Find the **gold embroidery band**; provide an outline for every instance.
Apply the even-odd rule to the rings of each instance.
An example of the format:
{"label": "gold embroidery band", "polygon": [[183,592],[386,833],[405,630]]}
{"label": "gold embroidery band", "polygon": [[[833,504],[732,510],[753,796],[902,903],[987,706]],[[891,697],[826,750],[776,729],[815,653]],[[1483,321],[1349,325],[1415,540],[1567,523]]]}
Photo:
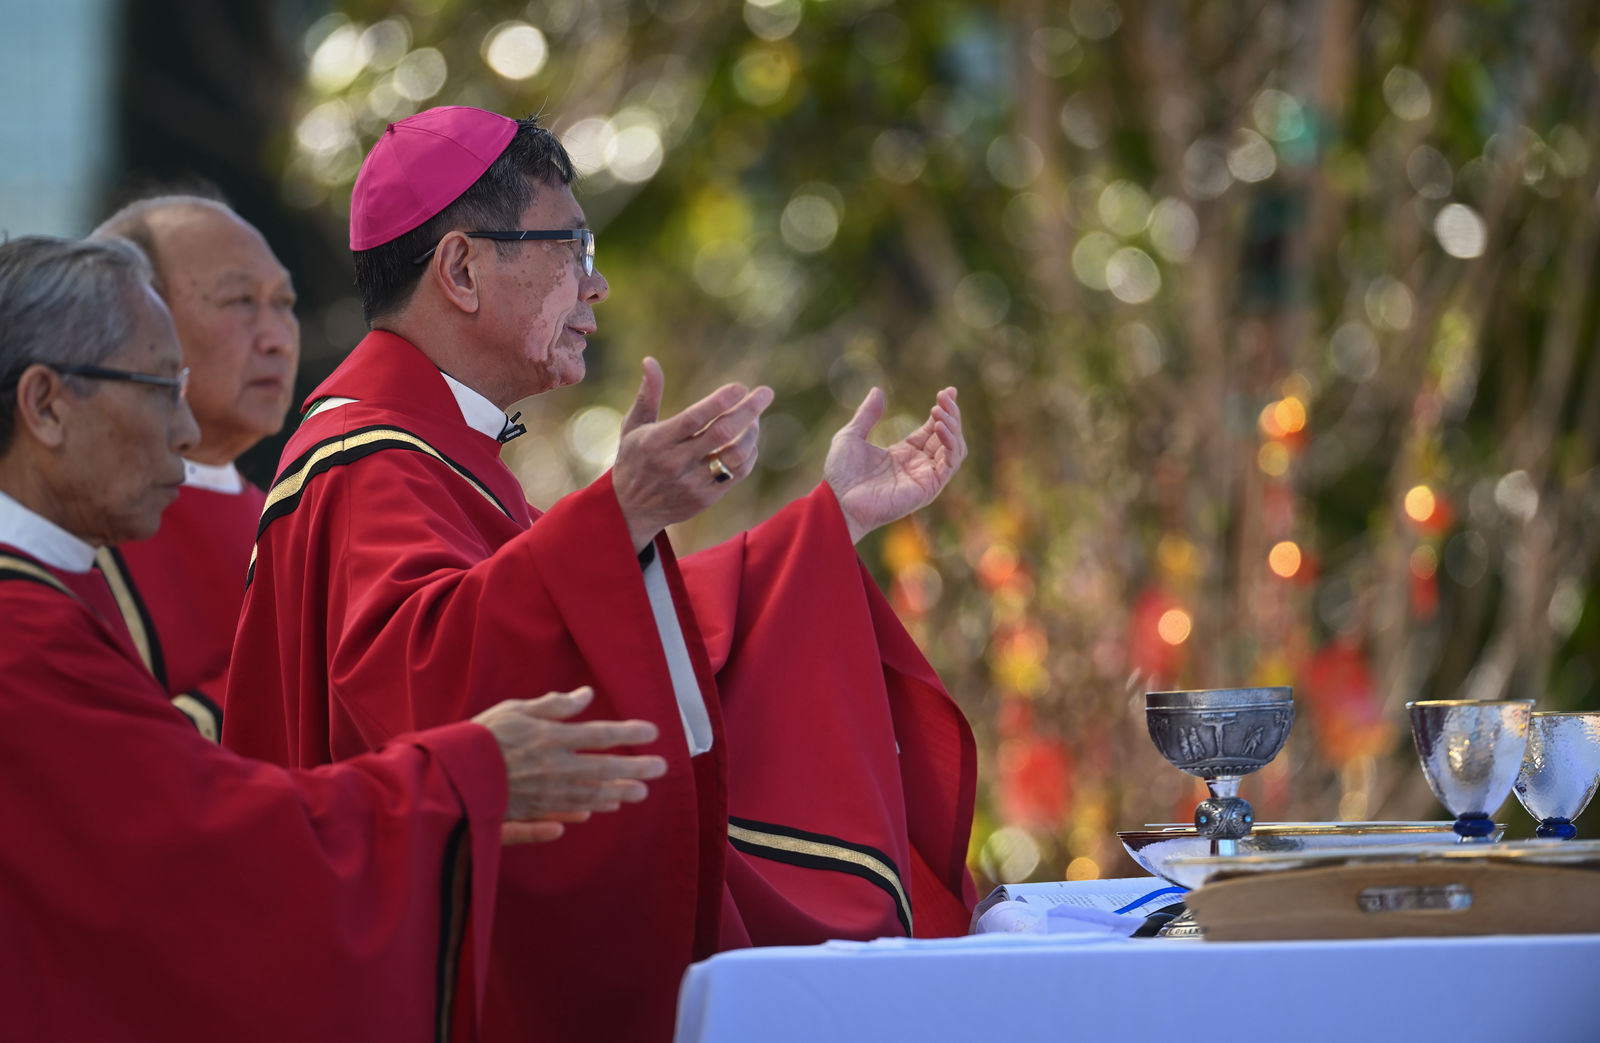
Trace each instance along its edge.
{"label": "gold embroidery band", "polygon": [[76,598],[75,594],[59,580],[42,567],[27,559],[7,554],[0,554],[0,579],[23,579],[41,583],[69,596]]}
{"label": "gold embroidery band", "polygon": [[220,734],[222,715],[219,707],[211,700],[198,691],[178,694],[171,699],[172,704],[191,721],[195,728],[203,737],[213,742],[220,742]]}
{"label": "gold embroidery band", "polygon": [[[395,427],[373,426],[331,437],[313,446],[285,468],[268,494],[258,528],[257,543],[271,522],[294,511],[308,482],[317,475],[385,449],[399,449],[423,453],[446,465],[489,502],[509,517],[514,517],[485,485],[464,468],[450,459],[416,435]],[[258,549],[253,547],[247,577],[247,586],[253,577]]]}
{"label": "gold embroidery band", "polygon": [[912,909],[897,868],[886,854],[870,846],[852,843],[828,835],[798,830],[790,827],[729,816],[729,838],[734,848],[746,854],[807,868],[844,872],[864,879],[885,891],[894,900],[897,916],[908,937],[912,934]]}
{"label": "gold embroidery band", "polygon": [[141,660],[149,671],[165,686],[164,664],[151,619],[131,580],[121,556],[110,547],[100,547],[96,553],[96,563],[105,579]]}

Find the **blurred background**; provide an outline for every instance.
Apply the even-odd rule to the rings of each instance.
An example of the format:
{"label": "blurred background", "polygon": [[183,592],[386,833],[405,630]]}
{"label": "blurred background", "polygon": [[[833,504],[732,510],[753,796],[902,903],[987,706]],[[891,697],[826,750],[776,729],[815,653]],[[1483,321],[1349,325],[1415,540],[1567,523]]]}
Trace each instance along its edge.
{"label": "blurred background", "polygon": [[[1592,294],[1600,245],[1600,4],[1319,0],[472,0],[0,0],[0,229],[81,235],[133,191],[209,182],[265,233],[300,289],[304,342],[301,391],[311,389],[364,333],[344,240],[350,185],[366,149],[388,122],[438,103],[544,115],[585,173],[580,192],[610,285],[583,385],[525,404],[531,434],[508,447],[534,504],[547,504],[606,468],[645,353],[663,360],[672,410],[732,378],[775,387],[756,476],[673,538],[686,551],[723,539],[815,485],[829,438],[873,383],[889,392],[888,441],[919,423],[940,386],[957,385],[972,456],[935,506],[864,541],[861,552],[973,724],[982,781],[971,858],[980,883],[1132,874],[1114,830],[1189,818],[1203,788],[1158,758],[1141,719],[1147,689],[1293,684],[1299,717],[1283,755],[1243,787],[1262,821],[1444,817],[1419,772],[1403,706],[1407,699],[1529,697],[1542,709],[1600,709],[1600,617],[1594,605],[1600,533],[1600,311]],[[243,461],[252,479],[269,481],[281,439]],[[1532,823],[1513,799],[1500,812],[1513,837],[1531,835]]]}

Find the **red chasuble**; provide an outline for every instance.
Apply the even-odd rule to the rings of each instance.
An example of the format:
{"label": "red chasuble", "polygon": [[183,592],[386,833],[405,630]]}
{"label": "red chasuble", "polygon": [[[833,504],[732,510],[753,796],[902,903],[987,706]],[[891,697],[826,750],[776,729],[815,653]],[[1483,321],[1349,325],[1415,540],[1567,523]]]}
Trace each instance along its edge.
{"label": "red chasuble", "polygon": [[0,721],[0,1003],[3,1038],[38,1040],[155,1039],[166,1041],[416,1041],[472,1039],[487,949],[489,896],[494,890],[506,786],[498,745],[486,730],[468,723],[410,738],[333,769],[299,773],[242,758],[201,737],[170,702],[139,659],[99,575],[55,571],[9,547],[0,547]]}
{"label": "red chasuble", "polygon": [[505,853],[490,962],[484,1033],[489,1040],[669,1040],[679,982],[687,965],[725,947],[963,931],[972,896],[964,859],[973,803],[974,745],[964,721],[858,564],[839,510],[825,486],[738,541],[678,565],[664,536],[655,542],[713,728],[713,750],[691,759],[645,585],[608,475],[539,515],[528,507],[494,440],[468,427],[441,374],[410,343],[375,331],[313,396],[358,400],[311,415],[291,440],[265,509],[230,670],[224,742],[246,753],[297,765],[327,764],[370,748],[396,732],[465,717],[501,699],[594,685],[590,717],[652,719],[663,734],[649,749],[670,763],[646,801],[572,827],[558,843]]}
{"label": "red chasuble", "polygon": [[220,739],[221,710],[227,667],[244,590],[246,572],[265,494],[247,482],[241,492],[227,493],[186,484],[175,502],[163,512],[159,531],[153,538],[102,550],[97,557],[140,656],[177,705],[208,739]]}

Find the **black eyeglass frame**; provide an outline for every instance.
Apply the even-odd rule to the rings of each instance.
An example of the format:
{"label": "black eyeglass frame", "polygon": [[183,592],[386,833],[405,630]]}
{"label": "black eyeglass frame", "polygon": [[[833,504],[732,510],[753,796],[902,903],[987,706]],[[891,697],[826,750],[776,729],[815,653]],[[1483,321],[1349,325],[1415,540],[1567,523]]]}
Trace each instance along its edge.
{"label": "black eyeglass frame", "polygon": [[[476,230],[463,232],[467,237],[500,241],[573,241],[581,243],[582,266],[586,276],[592,276],[594,271],[595,233],[590,228],[575,229],[494,231]],[[437,245],[414,258],[411,263],[416,266],[425,263],[437,250]]]}
{"label": "black eyeglass frame", "polygon": [[174,378],[93,365],[79,365],[68,367],[54,367],[60,374],[92,379],[130,382],[165,388],[170,391],[173,405],[185,399],[190,375],[190,367],[183,367]]}

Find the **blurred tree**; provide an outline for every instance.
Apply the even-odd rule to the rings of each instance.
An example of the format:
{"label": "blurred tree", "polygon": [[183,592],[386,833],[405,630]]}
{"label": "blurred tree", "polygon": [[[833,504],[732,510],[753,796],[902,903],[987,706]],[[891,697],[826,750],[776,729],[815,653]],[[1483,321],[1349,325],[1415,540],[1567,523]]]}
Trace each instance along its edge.
{"label": "blurred tree", "polygon": [[663,359],[671,406],[735,377],[776,387],[758,478],[676,536],[691,549],[729,534],[815,482],[828,437],[873,382],[891,393],[886,440],[913,425],[940,385],[958,384],[973,456],[935,508],[871,538],[861,549],[978,730],[985,774],[973,864],[990,879],[1127,872],[1114,829],[1190,815],[1196,788],[1158,758],[1143,731],[1141,692],[1159,687],[1294,683],[1303,713],[1285,754],[1246,788],[1264,818],[1417,817],[1436,813],[1410,748],[1402,703],[1411,698],[1528,696],[1547,708],[1596,707],[1600,379],[1595,303],[1599,8],[1584,4],[1115,0],[744,0],[476,2],[348,0],[306,34],[307,75],[282,184],[291,204],[340,214],[362,154],[386,122],[431,104],[468,103],[516,114],[543,110],[587,175],[583,195],[612,287],[583,387],[527,406],[533,434],[511,447],[536,503],[589,480],[608,464],[643,353]]}

